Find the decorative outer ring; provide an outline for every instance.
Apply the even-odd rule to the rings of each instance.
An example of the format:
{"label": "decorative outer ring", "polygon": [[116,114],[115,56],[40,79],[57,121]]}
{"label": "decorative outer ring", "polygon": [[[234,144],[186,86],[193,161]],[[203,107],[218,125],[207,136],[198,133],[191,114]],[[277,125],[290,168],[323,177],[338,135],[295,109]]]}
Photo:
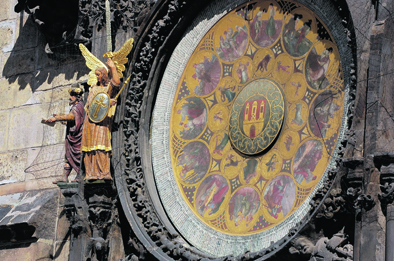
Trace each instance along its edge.
{"label": "decorative outer ring", "polygon": [[[204,0],[198,2],[186,0],[181,2],[169,0],[162,0],[157,2],[141,25],[135,37],[136,43],[128,72],[133,77],[126,92],[121,94],[122,102],[118,109],[114,125],[119,128],[113,135],[113,163],[116,183],[121,204],[126,217],[134,233],[134,239],[142,248],[140,252],[147,251],[160,260],[213,258],[186,244],[176,233],[160,204],[154,182],[150,157],[151,149],[149,142],[150,122],[155,96],[165,65],[169,59],[168,53],[172,53],[174,47],[178,43],[187,27],[208,1]],[[308,7],[326,24],[336,42],[341,58],[346,88],[349,90],[349,105],[345,110],[346,119],[342,125],[349,131],[353,114],[354,102],[356,95],[356,66],[357,62],[356,53],[355,33],[353,23],[347,3],[333,0],[299,0],[298,2]],[[265,259],[272,256],[294,237],[297,233],[313,216],[320,205],[311,208],[308,215],[284,238],[268,248],[254,253],[245,253],[239,257],[245,260]],[[321,190],[329,190],[335,177],[339,164],[331,168]],[[343,155],[347,141],[342,139],[338,147],[338,159]],[[324,193],[317,193],[313,199],[322,202],[325,197]]]}

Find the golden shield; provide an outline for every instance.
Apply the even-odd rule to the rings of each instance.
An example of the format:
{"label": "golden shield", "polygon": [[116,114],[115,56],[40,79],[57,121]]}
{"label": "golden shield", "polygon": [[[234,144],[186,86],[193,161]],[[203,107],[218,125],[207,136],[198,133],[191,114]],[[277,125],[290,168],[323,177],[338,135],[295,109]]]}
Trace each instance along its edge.
{"label": "golden shield", "polygon": [[93,122],[97,123],[102,121],[107,115],[110,107],[110,99],[107,93],[98,93],[93,99],[89,109],[89,119]]}

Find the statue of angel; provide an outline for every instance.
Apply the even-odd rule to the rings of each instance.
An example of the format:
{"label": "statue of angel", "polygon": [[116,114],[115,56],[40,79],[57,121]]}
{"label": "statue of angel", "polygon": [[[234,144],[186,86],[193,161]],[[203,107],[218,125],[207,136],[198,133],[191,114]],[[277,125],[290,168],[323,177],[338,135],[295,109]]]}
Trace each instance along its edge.
{"label": "statue of angel", "polygon": [[129,53],[133,45],[133,40],[131,37],[122,47],[119,51],[114,53],[109,52],[104,55],[107,59],[106,65],[97,58],[82,44],[78,45],[86,61],[86,64],[90,70],[88,84],[90,85],[88,98],[85,107],[86,114],[83,128],[81,150],[84,154],[85,180],[112,180],[110,169],[110,161],[112,148],[111,145],[111,127],[119,93],[120,80],[123,76],[122,72],[126,69],[124,65],[128,60],[126,57]]}

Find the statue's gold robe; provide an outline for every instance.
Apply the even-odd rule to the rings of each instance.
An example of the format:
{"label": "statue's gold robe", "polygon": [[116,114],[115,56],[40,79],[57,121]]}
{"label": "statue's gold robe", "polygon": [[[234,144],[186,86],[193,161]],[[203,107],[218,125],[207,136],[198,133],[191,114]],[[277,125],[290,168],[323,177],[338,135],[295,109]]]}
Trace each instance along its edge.
{"label": "statue's gold robe", "polygon": [[112,148],[111,145],[111,127],[116,105],[110,107],[108,114],[103,121],[96,123],[92,122],[89,118],[89,108],[95,96],[99,93],[107,93],[111,99],[116,94],[113,90],[115,84],[111,83],[104,87],[100,87],[95,85],[90,88],[88,98],[85,107],[86,115],[84,120],[81,151],[84,152],[84,162],[86,175],[84,180],[94,180],[101,179],[112,180],[110,169],[110,161]]}

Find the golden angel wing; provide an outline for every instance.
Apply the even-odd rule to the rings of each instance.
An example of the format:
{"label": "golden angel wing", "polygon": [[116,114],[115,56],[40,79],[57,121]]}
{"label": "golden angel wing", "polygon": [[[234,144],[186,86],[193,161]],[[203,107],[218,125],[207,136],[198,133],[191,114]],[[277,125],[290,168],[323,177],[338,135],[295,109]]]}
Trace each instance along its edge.
{"label": "golden angel wing", "polygon": [[97,82],[97,76],[95,75],[95,71],[97,68],[101,68],[104,67],[105,69],[105,64],[102,62],[89,51],[83,44],[79,44],[79,47],[86,61],[86,66],[90,69],[88,83],[91,86],[96,84]]}
{"label": "golden angel wing", "polygon": [[125,68],[124,64],[126,64],[128,60],[127,56],[130,52],[133,46],[134,39],[130,37],[120,49],[119,51],[112,53],[114,52],[108,52],[103,55],[103,56],[107,58],[111,58],[114,63],[116,66],[119,77],[120,78],[124,77],[123,76],[122,72],[126,69]]}

